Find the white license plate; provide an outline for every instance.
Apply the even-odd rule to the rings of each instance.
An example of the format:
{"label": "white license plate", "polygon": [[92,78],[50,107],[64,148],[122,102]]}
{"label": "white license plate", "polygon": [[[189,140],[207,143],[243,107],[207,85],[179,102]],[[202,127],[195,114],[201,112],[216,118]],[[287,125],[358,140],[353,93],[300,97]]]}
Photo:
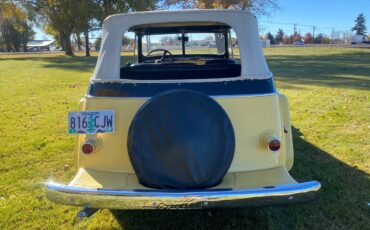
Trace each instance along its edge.
{"label": "white license plate", "polygon": [[99,111],[94,111],[72,112],[68,112],[68,134],[86,134],[107,133],[114,133],[114,125],[115,121],[114,112],[110,110],[103,110]]}

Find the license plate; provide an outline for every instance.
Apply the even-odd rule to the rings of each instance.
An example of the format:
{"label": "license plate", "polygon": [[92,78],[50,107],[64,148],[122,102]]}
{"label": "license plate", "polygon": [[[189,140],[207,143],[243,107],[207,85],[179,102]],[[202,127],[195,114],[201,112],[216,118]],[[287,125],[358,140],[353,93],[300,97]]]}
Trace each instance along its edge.
{"label": "license plate", "polygon": [[103,110],[99,111],[94,111],[72,112],[68,112],[68,134],[86,134],[107,133],[114,133],[114,125],[115,121],[114,112],[110,110]]}

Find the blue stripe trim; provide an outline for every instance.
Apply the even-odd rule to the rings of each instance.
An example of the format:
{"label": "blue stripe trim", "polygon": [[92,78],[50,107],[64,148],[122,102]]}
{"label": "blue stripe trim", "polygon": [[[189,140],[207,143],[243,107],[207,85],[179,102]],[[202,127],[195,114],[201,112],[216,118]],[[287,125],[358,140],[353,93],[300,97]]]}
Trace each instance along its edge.
{"label": "blue stripe trim", "polygon": [[105,97],[152,97],[155,95],[168,90],[181,89],[186,89],[201,92],[209,96],[242,95],[270,94],[276,92],[275,86],[272,78],[268,79],[256,80],[239,80],[235,81],[213,82],[191,83],[121,83],[117,82],[109,83],[104,83],[94,82],[90,84],[88,91],[88,96]]}

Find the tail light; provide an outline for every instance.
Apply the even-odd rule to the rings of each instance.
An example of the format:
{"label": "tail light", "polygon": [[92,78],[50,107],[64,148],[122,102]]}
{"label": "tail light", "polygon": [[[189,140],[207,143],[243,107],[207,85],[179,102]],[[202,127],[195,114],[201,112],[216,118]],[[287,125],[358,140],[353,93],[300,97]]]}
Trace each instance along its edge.
{"label": "tail light", "polygon": [[273,152],[277,152],[279,149],[280,151],[281,143],[279,139],[277,133],[272,130],[266,130],[261,136],[261,144],[265,149],[267,146],[268,150],[269,150]]}
{"label": "tail light", "polygon": [[276,139],[274,139],[270,141],[268,145],[269,150],[275,152],[279,150],[281,145],[280,141]]}
{"label": "tail light", "polygon": [[83,153],[88,155],[91,154],[96,151],[97,148],[99,143],[97,140],[93,139],[89,139],[87,140],[82,144],[81,149],[81,150]]}
{"label": "tail light", "polygon": [[85,154],[89,154],[93,153],[95,148],[94,147],[91,143],[84,143],[81,148],[83,153]]}

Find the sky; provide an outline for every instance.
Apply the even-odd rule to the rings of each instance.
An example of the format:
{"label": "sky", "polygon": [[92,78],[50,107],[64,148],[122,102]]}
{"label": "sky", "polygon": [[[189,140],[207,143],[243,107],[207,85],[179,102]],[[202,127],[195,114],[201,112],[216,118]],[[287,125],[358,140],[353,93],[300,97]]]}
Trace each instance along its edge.
{"label": "sky", "polygon": [[286,33],[291,34],[294,32],[294,24],[297,24],[297,32],[301,31],[302,34],[313,31],[313,25],[317,28],[315,32],[316,34],[321,33],[330,35],[333,29],[336,31],[349,31],[354,25],[354,21],[360,13],[364,13],[365,17],[367,20],[368,33],[370,33],[370,0],[311,0],[305,1],[279,0],[279,4],[280,8],[274,12],[268,17],[259,17],[259,25],[261,33],[266,33],[270,31],[275,35],[279,28],[283,29]]}
{"label": "sky", "polygon": [[[316,26],[315,34],[321,33],[323,34],[330,35],[333,29],[340,32],[350,31],[354,25],[354,21],[360,13],[364,13],[365,17],[367,20],[367,33],[370,34],[370,0],[310,0],[306,1],[288,0],[279,0],[279,9],[272,12],[270,16],[262,16],[258,17],[260,31],[261,35],[270,32],[274,35],[280,27],[286,34],[292,34],[294,30],[294,24],[296,24],[296,29],[303,35],[307,32],[313,32],[313,26]],[[36,28],[36,39],[52,39],[51,37],[44,34],[41,30]]]}

